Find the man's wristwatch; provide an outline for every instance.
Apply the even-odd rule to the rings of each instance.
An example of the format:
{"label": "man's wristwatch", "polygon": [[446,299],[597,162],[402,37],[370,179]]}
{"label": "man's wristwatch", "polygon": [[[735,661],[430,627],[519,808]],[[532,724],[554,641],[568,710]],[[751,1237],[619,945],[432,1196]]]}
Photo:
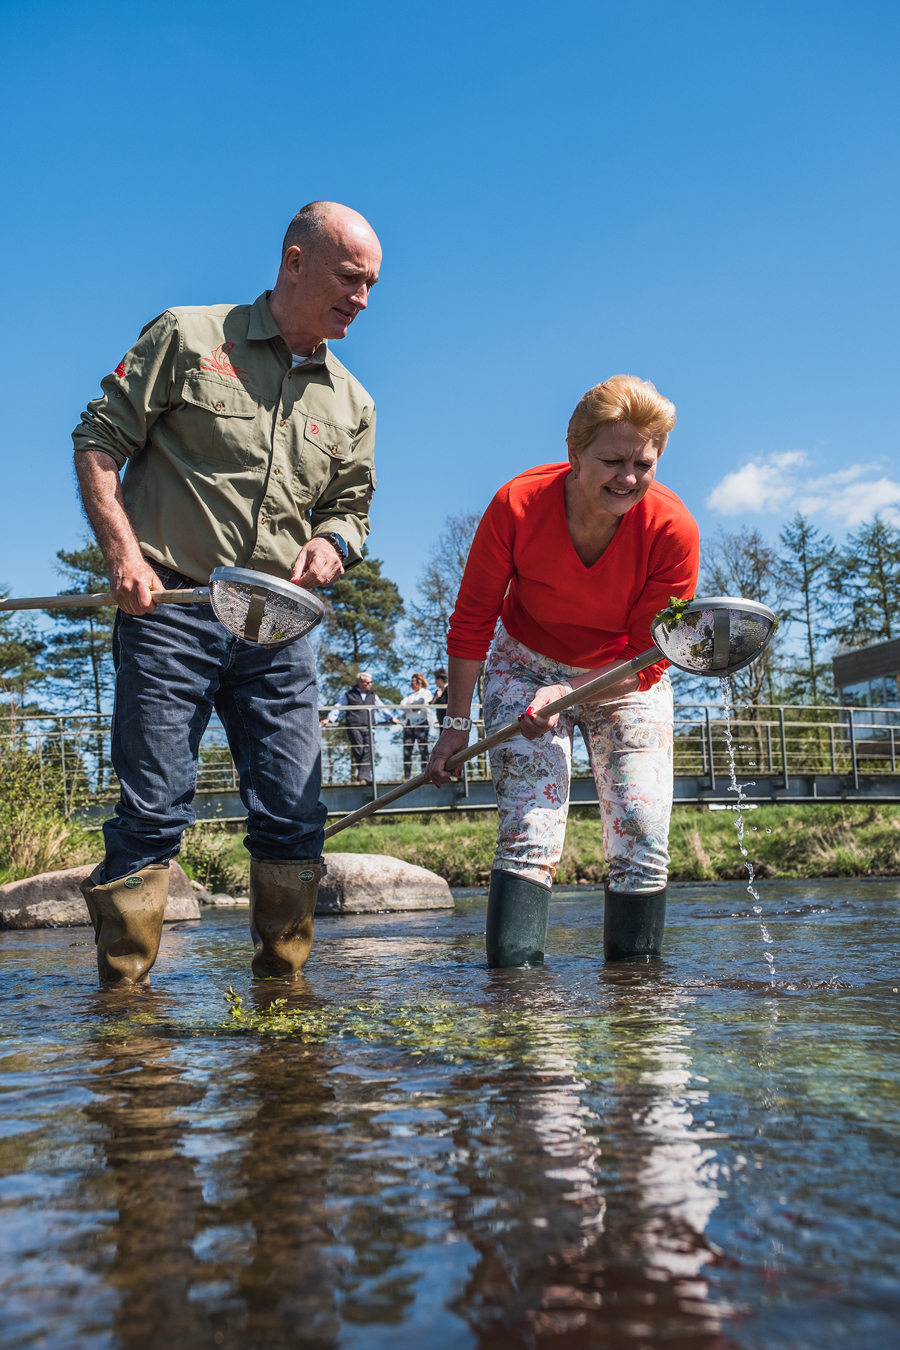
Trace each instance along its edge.
{"label": "man's wristwatch", "polygon": [[329,541],[340,555],[342,563],[346,563],[348,556],[348,547],[344,540],[339,534],[331,532],[325,532],[314,537],[325,539]]}

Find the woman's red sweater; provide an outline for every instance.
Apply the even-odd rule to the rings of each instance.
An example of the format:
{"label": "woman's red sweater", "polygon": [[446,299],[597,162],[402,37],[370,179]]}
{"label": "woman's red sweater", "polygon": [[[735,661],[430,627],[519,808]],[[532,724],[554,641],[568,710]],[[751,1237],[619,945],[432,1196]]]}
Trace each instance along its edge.
{"label": "woman's red sweater", "polygon": [[[539,466],[517,476],[498,491],[481,520],[467,562],[448,636],[447,651],[452,656],[483,661],[499,616],[512,636],[530,649],[567,665],[589,669],[635,656],[651,647],[650,622],[672,597],[691,598],[695,592],[699,560],[699,537],[696,523],[676,494],[654,481],[643,498],[627,512],[607,549],[591,568],[581,562],[570,539],[565,513],[564,482],[571,469],[567,463]],[[656,684],[669,663],[663,660],[639,673],[641,690]]]}

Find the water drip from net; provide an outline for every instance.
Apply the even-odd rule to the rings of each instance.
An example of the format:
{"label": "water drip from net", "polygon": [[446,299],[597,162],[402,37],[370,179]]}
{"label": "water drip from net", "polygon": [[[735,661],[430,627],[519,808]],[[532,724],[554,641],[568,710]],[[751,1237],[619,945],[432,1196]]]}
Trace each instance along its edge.
{"label": "water drip from net", "polygon": [[739,783],[737,779],[733,736],[731,727],[732,707],[730,678],[726,676],[719,680],[724,706],[725,737],[727,749],[730,779],[729,790],[736,794],[735,821],[740,851],[743,856],[748,874],[747,890],[757,903],[753,907],[753,911],[758,917],[764,948],[764,955],[770,975],[770,983],[774,986],[775,957],[771,950],[773,940],[761,916],[762,910],[759,894],[754,885],[754,867],[744,843],[744,825],[743,808],[747,801],[744,789],[749,786],[754,786],[755,782]]}

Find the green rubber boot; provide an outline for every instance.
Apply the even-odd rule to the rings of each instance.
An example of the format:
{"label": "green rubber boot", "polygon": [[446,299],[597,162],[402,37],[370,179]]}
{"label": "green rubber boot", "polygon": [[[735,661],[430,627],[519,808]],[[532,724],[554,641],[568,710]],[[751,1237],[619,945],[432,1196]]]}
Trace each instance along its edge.
{"label": "green rubber boot", "polygon": [[491,874],[486,931],[486,943],[488,966],[494,968],[520,967],[543,964],[548,924],[551,888],[506,871],[494,869]]}
{"label": "green rubber boot", "polygon": [[315,909],[319,884],[325,869],[322,857],[288,862],[252,859],[250,875],[250,924],[255,950],[251,965],[254,976],[260,979],[295,979],[301,972],[313,945]]}
{"label": "green rubber boot", "polygon": [[629,893],[612,891],[607,884],[605,892],[604,929],[604,953],[606,961],[620,961],[660,956],[665,925],[667,887],[655,893]]}
{"label": "green rubber boot", "polygon": [[142,984],[147,982],[149,973],[158,953],[168,895],[169,867],[168,863],[149,866],[108,883],[98,883],[99,867],[80,884],[94,929],[100,982],[108,984]]}

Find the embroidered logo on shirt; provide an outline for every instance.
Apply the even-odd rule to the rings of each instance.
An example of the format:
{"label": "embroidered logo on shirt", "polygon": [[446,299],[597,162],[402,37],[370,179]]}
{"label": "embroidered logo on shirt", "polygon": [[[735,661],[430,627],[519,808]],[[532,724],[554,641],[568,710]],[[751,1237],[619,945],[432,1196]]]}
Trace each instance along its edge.
{"label": "embroidered logo on shirt", "polygon": [[314,423],[310,423],[309,431],[313,434],[318,434],[319,428],[317,424],[313,422]]}
{"label": "embroidered logo on shirt", "polygon": [[126,373],[125,370],[124,363],[120,361],[116,368],[114,373],[119,377],[124,377]]}
{"label": "embroidered logo on shirt", "polygon": [[210,353],[210,365],[201,361],[200,365],[201,369],[227,375],[246,383],[249,379],[248,373],[244,369],[234,366],[228,358],[234,346],[233,341],[221,344]]}

